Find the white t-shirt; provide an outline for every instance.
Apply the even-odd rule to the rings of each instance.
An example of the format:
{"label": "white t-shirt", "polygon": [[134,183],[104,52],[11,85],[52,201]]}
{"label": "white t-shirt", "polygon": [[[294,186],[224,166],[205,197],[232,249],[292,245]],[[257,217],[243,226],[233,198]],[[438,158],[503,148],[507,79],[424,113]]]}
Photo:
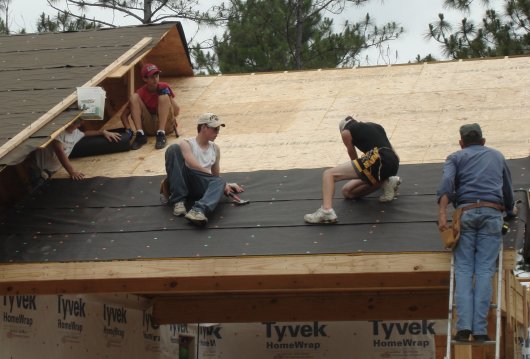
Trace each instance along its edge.
{"label": "white t-shirt", "polygon": [[202,149],[197,142],[195,138],[190,138],[186,140],[190,145],[193,154],[196,159],[201,166],[202,167],[208,169],[211,173],[211,168],[216,161],[216,150],[215,146],[213,142],[209,141],[207,149]]}
{"label": "white t-shirt", "polygon": [[[46,170],[51,172],[55,172],[59,170],[62,166],[58,159],[56,155],[52,144],[50,144],[44,149],[37,151],[35,156],[36,164],[41,170]],[[78,129],[76,129],[70,133],[66,132],[68,131],[64,131],[57,136],[56,140],[62,143],[67,158],[71,153],[76,143],[86,135]]]}

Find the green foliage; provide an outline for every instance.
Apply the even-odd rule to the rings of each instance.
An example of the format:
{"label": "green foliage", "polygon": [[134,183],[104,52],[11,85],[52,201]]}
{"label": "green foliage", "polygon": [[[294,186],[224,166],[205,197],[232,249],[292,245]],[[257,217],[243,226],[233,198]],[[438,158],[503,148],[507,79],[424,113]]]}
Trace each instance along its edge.
{"label": "green foliage", "polygon": [[[461,22],[455,32],[452,27],[444,18],[444,14],[439,14],[437,22],[429,24],[429,30],[426,36],[429,39],[433,39],[441,44],[444,54],[448,57],[455,59],[485,57],[505,56],[529,53],[530,49],[530,0],[504,0],[506,16],[502,17],[492,9],[487,9],[481,25],[477,25],[465,18]],[[446,0],[445,5],[451,8],[468,12],[472,0]],[[484,1],[486,6],[490,1]]]}
{"label": "green foliage", "polygon": [[191,47],[191,57],[194,58],[195,66],[199,71],[195,75],[209,75],[215,74],[219,73],[215,65],[217,62],[217,57],[209,52],[205,51],[197,44]]}
{"label": "green foliage", "polygon": [[10,34],[9,21],[9,6],[11,2],[11,0],[0,0],[0,14],[4,14],[6,18],[0,18],[0,35],[8,35]]}
{"label": "green foliage", "polygon": [[[322,16],[325,10],[337,13],[342,11],[347,1],[295,0],[232,0],[226,30],[221,38],[214,37],[214,55],[208,57],[204,54],[201,58],[210,62],[203,67],[217,69],[224,73],[279,71],[297,69],[332,68],[339,66],[354,66],[361,51],[371,46],[379,46],[385,42],[396,38],[404,31],[396,23],[390,23],[380,28],[376,26],[368,14],[362,22],[351,24],[346,21],[340,32],[336,32],[333,20]],[[359,4],[365,1],[350,1],[351,4]]]}
{"label": "green foliage", "polygon": [[[213,6],[206,11],[198,10],[199,5],[198,0],[147,0],[143,1],[139,0],[46,0],[49,6],[61,13],[80,18],[84,17],[87,10],[94,9],[105,9],[115,12],[117,17],[126,17],[134,19],[141,24],[146,24],[159,23],[164,21],[189,20],[199,23],[214,23],[221,18],[224,10],[224,5],[218,6]],[[93,20],[101,26],[116,27],[116,25],[99,19]],[[65,9],[60,8],[58,3],[66,3]],[[74,12],[70,9],[76,9]]]}
{"label": "green foliage", "polygon": [[55,21],[51,20],[49,15],[47,15],[43,12],[39,17],[39,18],[37,22],[37,30],[39,33],[44,32],[56,32],[59,26]]}
{"label": "green foliage", "polygon": [[428,54],[428,55],[422,58],[421,58],[419,54],[418,54],[415,59],[415,60],[417,63],[428,62],[433,62],[438,61],[432,54]]}
{"label": "green foliage", "polygon": [[0,35],[5,35],[9,34],[9,31],[3,19],[0,19]]}
{"label": "green foliage", "polygon": [[102,26],[93,20],[91,21],[86,19],[84,16],[80,17],[73,17],[68,14],[59,12],[52,20],[48,14],[47,16],[44,12],[39,16],[37,23],[37,30],[39,33],[46,32],[62,32],[73,31],[86,30],[99,28]]}

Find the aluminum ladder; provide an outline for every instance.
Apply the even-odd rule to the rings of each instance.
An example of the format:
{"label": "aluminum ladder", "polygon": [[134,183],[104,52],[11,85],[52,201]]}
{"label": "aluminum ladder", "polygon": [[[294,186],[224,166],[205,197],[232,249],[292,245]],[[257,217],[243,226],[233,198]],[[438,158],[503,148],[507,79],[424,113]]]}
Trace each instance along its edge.
{"label": "aluminum ladder", "polygon": [[[496,293],[497,297],[496,303],[491,303],[490,308],[495,308],[496,312],[496,329],[495,340],[481,343],[479,345],[489,345],[495,343],[495,359],[500,359],[500,346],[501,324],[501,312],[502,288],[503,270],[502,272],[503,264],[503,242],[501,242],[497,263],[497,284]],[[473,342],[457,342],[452,339],[452,323],[454,319],[454,285],[455,281],[454,258],[454,254],[452,251],[451,258],[450,279],[449,292],[448,321],[446,351],[445,359],[451,359],[451,353],[452,345],[466,345],[470,347],[479,343]],[[464,359],[462,358],[454,358],[457,359]]]}

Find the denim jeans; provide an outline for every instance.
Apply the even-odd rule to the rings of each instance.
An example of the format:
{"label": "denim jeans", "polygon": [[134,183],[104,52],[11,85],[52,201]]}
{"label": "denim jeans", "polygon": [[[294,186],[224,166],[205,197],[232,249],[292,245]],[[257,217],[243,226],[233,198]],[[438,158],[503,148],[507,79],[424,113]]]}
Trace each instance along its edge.
{"label": "denim jeans", "polygon": [[474,335],[482,335],[487,334],[487,317],[492,295],[492,279],[496,270],[496,262],[502,241],[502,228],[503,220],[502,213],[496,209],[485,207],[481,207],[464,211],[461,218],[461,230],[459,243],[454,251],[455,267],[455,299],[457,311],[457,330],[471,330]]}
{"label": "denim jeans", "polygon": [[165,155],[165,163],[170,192],[169,203],[174,204],[189,199],[197,199],[192,208],[206,215],[214,211],[224,192],[226,181],[220,177],[189,168],[186,164],[179,145],[173,144],[167,148]]}

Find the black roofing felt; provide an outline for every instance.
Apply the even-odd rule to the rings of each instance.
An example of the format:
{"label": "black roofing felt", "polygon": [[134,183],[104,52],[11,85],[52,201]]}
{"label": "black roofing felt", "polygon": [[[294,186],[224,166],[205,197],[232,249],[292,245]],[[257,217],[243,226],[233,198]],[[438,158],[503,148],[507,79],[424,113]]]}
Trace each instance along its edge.
{"label": "black roofing felt", "polygon": [[[149,177],[110,178],[99,177],[79,182],[67,180],[52,180],[24,204],[7,212],[0,225],[0,262],[84,261],[147,258],[179,258],[221,256],[385,252],[442,252],[436,225],[437,211],[435,192],[441,173],[442,164],[402,165],[399,173],[403,179],[398,199],[388,204],[379,204],[376,197],[378,193],[359,201],[353,201],[336,198],[333,204],[341,222],[336,225],[305,225],[302,215],[314,211],[320,204],[320,189],[321,169],[253,172],[227,174],[226,179],[244,184],[247,191],[241,196],[252,201],[249,205],[237,207],[225,199],[211,217],[207,228],[195,228],[184,219],[172,216],[171,207],[160,204],[158,190],[161,176]],[[526,218],[528,206],[526,192],[530,186],[529,173],[530,158],[509,161],[517,197],[523,201],[521,218]],[[512,223],[512,230],[505,238],[505,247],[521,248],[524,240],[524,220],[517,220]]]}
{"label": "black roofing felt", "polygon": [[[180,23],[166,23],[168,24],[151,25],[61,33],[52,33],[0,36],[0,81],[3,85],[0,91],[0,147],[9,140],[75,91],[77,87],[85,84],[145,37],[152,37],[153,41],[145,47],[144,51],[154,47],[165,33],[171,28],[176,26],[181,31]],[[54,132],[57,126],[42,129],[33,137],[42,138]],[[62,127],[73,118],[63,118],[54,119]],[[2,159],[0,163],[9,163],[10,161]]]}

